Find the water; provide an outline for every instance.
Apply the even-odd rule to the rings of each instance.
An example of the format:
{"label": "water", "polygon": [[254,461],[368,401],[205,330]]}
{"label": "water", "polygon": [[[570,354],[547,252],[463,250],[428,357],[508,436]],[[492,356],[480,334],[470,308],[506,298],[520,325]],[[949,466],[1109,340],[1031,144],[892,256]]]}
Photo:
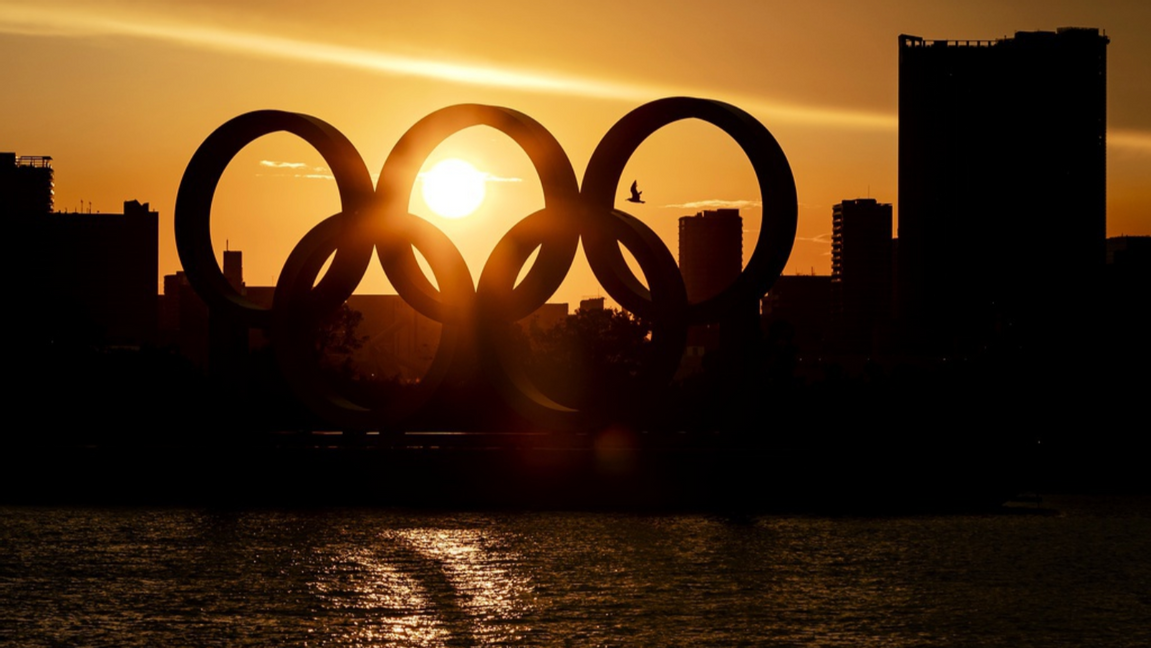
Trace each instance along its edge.
{"label": "water", "polygon": [[15,646],[457,646],[485,645],[592,646],[721,645],[872,646],[1151,646],[1151,497],[1049,500],[1059,514],[884,518],[652,516],[594,513],[429,513],[389,510],[268,510],[0,508],[0,644]]}

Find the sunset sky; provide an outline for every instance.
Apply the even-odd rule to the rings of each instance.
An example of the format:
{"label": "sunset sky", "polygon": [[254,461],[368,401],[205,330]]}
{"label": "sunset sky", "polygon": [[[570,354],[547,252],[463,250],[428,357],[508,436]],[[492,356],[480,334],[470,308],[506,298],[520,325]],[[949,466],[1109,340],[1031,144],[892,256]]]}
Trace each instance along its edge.
{"label": "sunset sky", "polygon": [[[1151,5],[1140,0],[991,2],[987,1],[630,2],[457,1],[389,2],[353,0],[326,5],[298,0],[128,0],[97,2],[0,0],[0,151],[54,157],[57,210],[120,212],[124,200],[139,199],[160,212],[160,275],[179,270],[172,227],[174,198],[186,164],[203,139],[226,120],[250,110],[272,108],[312,114],[343,130],[375,174],[402,133],[428,112],[459,102],[509,106],[534,117],[557,137],[581,178],[593,148],[613,123],[642,102],[681,94],[724,100],[751,112],[774,134],[791,162],[800,201],[798,236],[786,273],[830,274],[831,205],[860,196],[897,202],[897,36],[903,33],[934,39],[991,39],[1065,26],[1098,27],[1112,40],[1108,50],[1108,235],[1151,234]],[[313,224],[340,209],[336,189],[319,154],[288,134],[261,138],[233,160],[217,192],[212,225],[217,254],[227,246],[244,251],[248,285],[272,285],[288,252]],[[638,151],[623,174],[618,204],[656,229],[675,252],[677,218],[708,206],[743,206],[746,261],[758,231],[760,195],[750,166],[736,145],[713,126],[684,121],[658,132]],[[476,127],[447,140],[428,161],[462,157],[488,176],[486,200],[475,214],[452,222],[430,214],[416,186],[411,208],[448,232],[477,276],[492,247],[514,222],[542,206],[542,192],[525,155],[496,131]],[[581,257],[553,302],[602,294]],[[367,293],[388,290],[377,266],[361,286]],[[638,180],[646,205],[624,203],[631,180]]]}

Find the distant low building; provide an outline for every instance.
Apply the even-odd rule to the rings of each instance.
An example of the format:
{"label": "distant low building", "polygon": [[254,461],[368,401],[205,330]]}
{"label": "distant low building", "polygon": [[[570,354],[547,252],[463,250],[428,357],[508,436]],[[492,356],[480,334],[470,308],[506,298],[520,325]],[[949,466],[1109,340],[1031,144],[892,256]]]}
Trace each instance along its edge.
{"label": "distant low building", "polygon": [[1106,332],[1101,341],[1117,356],[1127,358],[1133,366],[1151,356],[1151,338],[1147,334],[1151,327],[1151,236],[1121,236],[1108,238],[1106,242],[1106,260],[1103,302],[1104,306],[1102,315]]}
{"label": "distant low building", "polygon": [[163,294],[158,297],[158,345],[167,348],[175,348],[179,353],[201,369],[205,369],[208,361],[208,311],[205,303],[194,290],[182,270],[177,273],[163,276]]}
{"label": "distant low building", "polygon": [[762,300],[761,317],[770,339],[772,327],[787,327],[788,333],[799,350],[807,352],[822,350],[830,320],[832,277],[811,275],[784,275],[779,277]]}
{"label": "distant low building", "polygon": [[[567,303],[545,303],[544,305],[518,322],[522,329],[529,330],[534,327],[539,330],[545,330],[553,328],[563,322],[569,316],[569,307]],[[580,310],[585,310],[582,303],[589,300],[582,300]],[[602,298],[600,298],[600,308],[602,311]]]}
{"label": "distant low building", "polygon": [[600,311],[604,310],[605,306],[605,298],[601,297],[596,297],[590,298],[581,299],[578,310],[579,312]]}
{"label": "distant low building", "polygon": [[53,213],[25,217],[20,224],[21,240],[37,253],[37,272],[23,274],[31,300],[46,317],[45,328],[52,340],[119,345],[138,345],[155,343],[157,327],[158,213],[146,203],[127,201],[122,214]]}
{"label": "distant low building", "polygon": [[1111,271],[1145,277],[1151,277],[1151,236],[1119,236],[1106,239],[1106,265]]}

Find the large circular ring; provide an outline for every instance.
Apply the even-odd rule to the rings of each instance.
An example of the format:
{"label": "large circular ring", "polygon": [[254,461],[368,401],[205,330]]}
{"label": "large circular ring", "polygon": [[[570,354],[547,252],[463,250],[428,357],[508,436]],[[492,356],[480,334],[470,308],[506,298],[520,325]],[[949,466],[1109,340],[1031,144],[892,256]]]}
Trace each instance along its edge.
{"label": "large circular ring", "polygon": [[[740,109],[719,101],[681,97],[653,101],[634,110],[614,125],[600,142],[590,159],[581,190],[583,197],[601,214],[613,210],[620,177],[629,159],[644,140],[662,127],[683,119],[696,118],[717,126],[734,139],[748,157],[757,176],[763,203],[762,223],[754,251],[743,271],[730,287],[718,294],[688,307],[689,323],[699,324],[717,321],[737,304],[756,301],[766,293],[785,266],[793,245],[797,221],[797,200],[794,178],[784,153],[770,132],[756,119]],[[653,307],[651,294],[629,269],[616,243],[599,226],[583,229],[585,250],[594,273],[605,290],[626,309],[646,317]]]}
{"label": "large circular ring", "polygon": [[[337,182],[342,208],[336,227],[348,232],[358,226],[363,217],[361,212],[369,203],[373,195],[370,175],[355,147],[336,129],[322,120],[306,115],[281,111],[266,110],[247,113],[230,120],[215,130],[200,146],[189,163],[179,187],[175,208],[175,230],[178,254],[188,280],[214,313],[224,314],[251,327],[268,327],[271,319],[270,311],[254,304],[236,291],[224,277],[216,259],[210,232],[210,211],[215,190],[228,163],[245,146],[260,137],[277,131],[287,131],[302,138],[319,152],[331,170]],[[334,308],[352,294],[370,263],[372,248],[370,243],[357,236],[345,236],[329,270],[314,291],[324,305]]]}

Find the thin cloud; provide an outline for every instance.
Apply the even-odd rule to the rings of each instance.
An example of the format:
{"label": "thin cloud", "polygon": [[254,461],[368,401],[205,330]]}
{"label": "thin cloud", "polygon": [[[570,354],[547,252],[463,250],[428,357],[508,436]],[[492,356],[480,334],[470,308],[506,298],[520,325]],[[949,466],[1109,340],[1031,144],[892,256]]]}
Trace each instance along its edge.
{"label": "thin cloud", "polygon": [[334,176],[329,173],[307,173],[285,174],[265,174],[257,173],[256,177],[296,178],[309,179],[313,179],[334,180]]}
{"label": "thin cloud", "polygon": [[808,237],[796,236],[795,240],[798,241],[810,242],[822,244],[828,244],[832,242],[832,233],[823,233],[825,234],[820,234],[814,237]]}
{"label": "thin cloud", "polygon": [[329,168],[320,166],[314,167],[310,167],[305,163],[262,160],[258,163],[262,167],[274,169],[292,170],[296,171],[307,170],[307,172],[289,173],[257,173],[256,177],[286,177],[295,178],[314,179],[335,180]]}
{"label": "thin cloud", "polygon": [[[523,182],[523,178],[513,177],[504,177],[485,172],[479,172],[482,174],[484,182],[493,183],[516,183]],[[416,175],[421,181],[426,177],[427,173],[425,172],[421,172]]]}
{"label": "thin cloud", "polygon": [[265,160],[261,160],[258,165],[273,168],[284,168],[297,169],[307,167],[306,163],[284,162]]}
{"label": "thin cloud", "polygon": [[679,204],[674,204],[664,205],[663,208],[689,209],[718,209],[722,208],[747,209],[758,208],[762,206],[762,201],[709,199],[707,200],[697,201]]}
{"label": "thin cloud", "polygon": [[514,183],[523,182],[523,178],[511,177],[501,177],[488,173],[484,173],[484,178],[485,182],[502,183]]}
{"label": "thin cloud", "polygon": [[1107,145],[1110,147],[1116,147],[1125,150],[1133,151],[1151,155],[1151,133],[1133,130],[1122,129],[1120,130],[1109,130],[1107,134]]}

